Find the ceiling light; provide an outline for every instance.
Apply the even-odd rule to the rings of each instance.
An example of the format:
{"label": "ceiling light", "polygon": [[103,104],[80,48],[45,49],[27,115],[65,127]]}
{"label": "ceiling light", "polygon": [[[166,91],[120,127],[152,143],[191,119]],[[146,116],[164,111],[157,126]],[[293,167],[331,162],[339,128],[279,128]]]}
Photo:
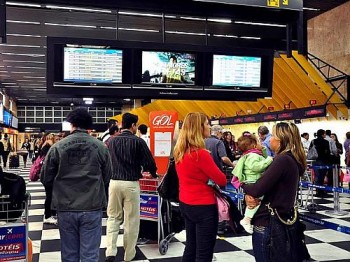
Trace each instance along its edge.
{"label": "ceiling light", "polygon": [[239,24],[254,25],[261,26],[265,26],[280,27],[286,27],[286,25],[279,24],[267,23],[250,22],[243,21],[236,21],[233,23]]}
{"label": "ceiling light", "polygon": [[18,71],[11,71],[12,74],[27,74],[28,73],[29,74],[33,72]]}
{"label": "ceiling light", "polygon": [[27,24],[40,25],[40,22],[28,21],[12,20],[6,20],[6,22],[10,23],[14,23]]}
{"label": "ceiling light", "polygon": [[320,11],[320,9],[307,7],[303,7],[303,10],[316,11]]}
{"label": "ceiling light", "polygon": [[221,35],[213,34],[214,37],[219,37],[234,38],[238,38],[238,36],[234,35]]}
{"label": "ceiling light", "polygon": [[124,99],[123,100],[128,102],[132,100],[130,98],[126,98]]}
{"label": "ceiling light", "polygon": [[79,7],[65,6],[47,5],[46,4],[46,8],[52,9],[65,10],[70,10],[79,11],[88,12],[105,13],[112,13],[112,11],[111,10],[101,9],[82,8]]}
{"label": "ceiling light", "polygon": [[23,76],[23,78],[37,79],[44,79],[47,77],[41,76]]}
{"label": "ceiling light", "polygon": [[190,35],[192,35],[205,36],[205,34],[203,33],[185,32],[179,31],[165,31],[165,33],[174,34]]}
{"label": "ceiling light", "polygon": [[6,85],[18,85],[16,83],[6,82],[2,83]]}
{"label": "ceiling light", "polygon": [[119,28],[119,30],[132,31],[147,32],[154,32],[158,33],[160,31],[158,30],[147,29],[131,28]]}
{"label": "ceiling light", "polygon": [[11,33],[7,34],[7,36],[23,37],[33,37],[38,38],[43,37],[41,35],[37,35],[25,34],[9,34]]}
{"label": "ceiling light", "polygon": [[84,97],[83,100],[84,101],[93,101],[95,99],[93,98]]}
{"label": "ceiling light", "polygon": [[20,47],[35,48],[39,48],[42,46],[34,45],[25,45],[9,44],[0,44],[0,46],[15,47]]}
{"label": "ceiling light", "polygon": [[242,36],[239,38],[246,39],[257,40],[261,40],[261,37],[254,37],[246,36]]}
{"label": "ceiling light", "polygon": [[12,6],[16,6],[31,7],[39,7],[40,9],[41,5],[37,4],[31,4],[18,2],[14,2],[6,1],[6,5]]}
{"label": "ceiling light", "polygon": [[[45,69],[46,71],[46,68],[42,67],[37,67],[23,66],[14,66],[14,68],[21,69],[40,69],[44,70]],[[11,67],[13,66],[9,66],[7,67]]]}
{"label": "ceiling light", "polygon": [[17,63],[38,63],[43,64],[47,62],[39,61],[24,61],[10,60],[3,60],[4,62]]}
{"label": "ceiling light", "polygon": [[71,24],[66,24],[54,23],[44,23],[45,25],[54,26],[70,27],[86,28],[97,28],[96,26],[88,25]]}
{"label": "ceiling light", "polygon": [[142,16],[153,17],[162,17],[162,15],[160,14],[144,13],[134,12],[120,11],[117,13],[124,15]]}
{"label": "ceiling light", "polygon": [[31,90],[41,92],[46,92],[46,88],[35,88]]}
{"label": "ceiling light", "polygon": [[181,16],[180,19],[191,20],[202,21],[206,21],[206,19],[204,18],[195,17]]}
{"label": "ceiling light", "polygon": [[2,52],[4,53],[0,53],[0,54],[7,55],[22,56],[37,57],[43,57],[46,55],[42,54],[26,54],[16,53]]}
{"label": "ceiling light", "polygon": [[213,18],[208,18],[207,20],[211,22],[224,23],[232,23],[232,20],[230,19]]}

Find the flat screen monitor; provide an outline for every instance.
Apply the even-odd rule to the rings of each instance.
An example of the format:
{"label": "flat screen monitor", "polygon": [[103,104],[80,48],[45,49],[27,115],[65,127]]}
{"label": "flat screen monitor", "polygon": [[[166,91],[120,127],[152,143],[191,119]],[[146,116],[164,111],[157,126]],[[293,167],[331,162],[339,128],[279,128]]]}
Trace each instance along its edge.
{"label": "flat screen monitor", "polygon": [[11,113],[6,110],[4,110],[3,113],[3,123],[8,126],[11,127],[12,119],[12,117]]}
{"label": "flat screen monitor", "polygon": [[214,86],[233,87],[231,86],[238,87],[257,88],[261,87],[261,72],[262,58],[260,57],[243,56],[225,55],[218,55],[214,54],[213,57],[213,81],[212,85]]}
{"label": "flat screen monitor", "polygon": [[195,73],[196,65],[196,58],[195,54],[174,52],[152,51],[142,51],[142,83],[147,84],[154,84],[177,85],[195,85],[196,77]]}
{"label": "flat screen monitor", "polygon": [[122,83],[122,69],[123,51],[115,49],[105,49],[74,47],[64,47],[64,74],[63,79],[65,82],[86,83],[106,83],[110,84],[117,83]]}
{"label": "flat screen monitor", "polygon": [[18,129],[18,118],[14,116],[12,116],[12,127]]}

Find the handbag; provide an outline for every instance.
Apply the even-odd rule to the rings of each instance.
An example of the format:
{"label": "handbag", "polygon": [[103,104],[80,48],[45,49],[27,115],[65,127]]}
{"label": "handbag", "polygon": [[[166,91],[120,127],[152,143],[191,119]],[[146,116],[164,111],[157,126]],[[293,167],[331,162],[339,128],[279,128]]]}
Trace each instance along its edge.
{"label": "handbag", "polygon": [[174,158],[170,158],[168,168],[166,173],[160,183],[157,189],[158,193],[163,199],[175,202],[179,202],[179,181],[175,166],[175,162]]}
{"label": "handbag", "polygon": [[40,176],[41,169],[44,161],[45,160],[45,156],[39,156],[34,162],[31,167],[30,171],[29,176],[30,181],[34,182],[39,180]]}
{"label": "handbag", "polygon": [[316,160],[318,157],[318,153],[316,147],[313,142],[312,142],[308,151],[307,155],[307,159],[310,160]]}
{"label": "handbag", "polygon": [[345,174],[344,175],[342,182],[350,182],[350,171],[347,169]]}
{"label": "handbag", "polygon": [[293,212],[293,215],[290,219],[284,220],[278,213],[276,209],[271,208],[270,203],[266,205],[270,214],[269,228],[270,242],[270,257],[269,261],[274,262],[286,261],[287,262],[301,262],[305,260],[309,260],[310,256],[306,246],[304,233],[306,226],[299,219],[297,208],[295,205]]}

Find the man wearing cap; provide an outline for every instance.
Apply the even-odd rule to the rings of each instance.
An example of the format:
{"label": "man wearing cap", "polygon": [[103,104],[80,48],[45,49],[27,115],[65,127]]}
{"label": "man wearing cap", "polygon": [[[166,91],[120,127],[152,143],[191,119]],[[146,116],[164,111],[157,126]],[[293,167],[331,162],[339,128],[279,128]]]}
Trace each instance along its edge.
{"label": "man wearing cap", "polygon": [[231,161],[227,156],[224,144],[222,140],[221,139],[223,131],[223,130],[222,126],[218,125],[213,125],[211,128],[211,137],[205,139],[206,149],[208,149],[210,152],[212,156],[214,161],[219,168],[219,169],[223,171],[223,163],[231,167],[234,167],[234,165]]}

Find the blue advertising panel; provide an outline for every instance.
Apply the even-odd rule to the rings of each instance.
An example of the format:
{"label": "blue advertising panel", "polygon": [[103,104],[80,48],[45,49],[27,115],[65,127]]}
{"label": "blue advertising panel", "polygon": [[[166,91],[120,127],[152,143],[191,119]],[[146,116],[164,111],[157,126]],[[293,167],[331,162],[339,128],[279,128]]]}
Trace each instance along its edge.
{"label": "blue advertising panel", "polygon": [[141,194],[140,197],[140,214],[141,218],[151,219],[158,220],[158,197],[157,195]]}
{"label": "blue advertising panel", "polygon": [[3,123],[8,126],[11,127],[12,121],[12,116],[10,112],[6,110],[4,110],[3,113]]}
{"label": "blue advertising panel", "polygon": [[27,248],[26,243],[27,236],[26,235],[26,224],[14,224],[16,225],[4,226],[0,227],[0,261],[24,261],[26,258],[26,252]]}

